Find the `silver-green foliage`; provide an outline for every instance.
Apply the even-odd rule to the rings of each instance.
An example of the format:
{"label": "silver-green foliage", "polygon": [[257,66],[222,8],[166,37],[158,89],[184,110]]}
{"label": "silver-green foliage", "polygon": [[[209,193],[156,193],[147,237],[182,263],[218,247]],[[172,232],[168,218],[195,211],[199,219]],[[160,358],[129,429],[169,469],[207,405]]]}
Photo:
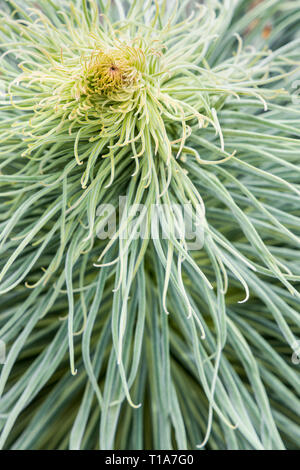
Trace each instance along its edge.
{"label": "silver-green foliage", "polygon": [[[7,94],[0,107],[0,229],[0,294],[0,338],[8,344],[8,354],[0,376],[0,447],[19,449],[188,449],[273,449],[296,448],[299,442],[299,365],[292,363],[292,354],[299,343],[300,219],[299,197],[300,193],[300,101],[294,92],[300,64],[299,3],[268,0],[251,9],[248,1],[182,1],[177,8],[174,1],[61,1],[1,1],[0,44],[0,79]],[[151,212],[143,219],[125,213],[111,241],[98,239],[97,234],[104,223],[96,208],[102,203],[117,205],[119,197],[127,195],[127,205],[163,203],[162,227],[171,231],[169,239],[134,238],[143,223],[151,233]],[[198,204],[205,208],[203,249],[193,252],[175,238],[176,222],[170,209],[173,204],[192,203],[192,219]],[[112,59],[124,75],[111,78],[105,68]],[[267,43],[262,29],[271,23],[272,30]]]}

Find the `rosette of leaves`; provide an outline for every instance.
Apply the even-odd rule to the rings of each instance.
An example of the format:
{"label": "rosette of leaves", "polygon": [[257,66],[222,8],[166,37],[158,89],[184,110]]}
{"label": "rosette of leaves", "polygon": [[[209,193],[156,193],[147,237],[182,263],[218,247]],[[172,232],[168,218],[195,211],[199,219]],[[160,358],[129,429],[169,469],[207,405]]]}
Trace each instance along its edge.
{"label": "rosette of leaves", "polygon": [[[0,339],[6,343],[7,355],[0,377],[0,446],[12,449],[273,449],[296,448],[299,441],[298,398],[299,279],[300,109],[297,88],[299,74],[298,1],[293,2],[197,1],[119,1],[8,1],[1,1],[1,58],[0,161],[1,204],[0,267]],[[182,221],[173,207],[189,206],[189,220],[203,239],[201,248],[192,251],[182,233]],[[110,218],[99,207],[117,209],[116,226],[108,239],[101,235]],[[160,208],[159,237],[153,237],[153,207]]]}

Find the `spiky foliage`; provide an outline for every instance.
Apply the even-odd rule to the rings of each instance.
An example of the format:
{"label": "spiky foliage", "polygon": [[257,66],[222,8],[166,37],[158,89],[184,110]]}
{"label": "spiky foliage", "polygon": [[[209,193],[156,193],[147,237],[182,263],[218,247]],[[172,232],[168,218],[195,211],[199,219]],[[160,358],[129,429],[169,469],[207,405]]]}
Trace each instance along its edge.
{"label": "spiky foliage", "polygon": [[[114,2],[66,0],[57,4],[51,0],[2,2],[0,30],[1,46],[0,78],[6,92],[0,112],[1,252],[1,339],[7,343],[8,355],[0,378],[0,446],[18,449],[135,449],[150,448],[269,449],[296,448],[299,437],[296,412],[299,408],[299,367],[290,360],[299,336],[299,196],[300,106],[292,91],[300,63],[297,8],[300,2],[249,1],[196,2],[150,1]],[[197,210],[202,209],[203,248],[191,252],[185,240],[176,237],[181,223],[172,209],[174,204],[190,204],[190,222],[198,224]],[[116,230],[108,241],[97,236],[108,220],[97,209],[101,203],[118,207],[119,197],[127,195]],[[154,203],[162,208],[160,223],[164,236],[151,240]],[[145,209],[138,217],[130,208],[141,203]],[[136,236],[143,228],[144,238]]]}

